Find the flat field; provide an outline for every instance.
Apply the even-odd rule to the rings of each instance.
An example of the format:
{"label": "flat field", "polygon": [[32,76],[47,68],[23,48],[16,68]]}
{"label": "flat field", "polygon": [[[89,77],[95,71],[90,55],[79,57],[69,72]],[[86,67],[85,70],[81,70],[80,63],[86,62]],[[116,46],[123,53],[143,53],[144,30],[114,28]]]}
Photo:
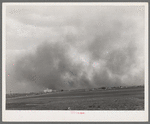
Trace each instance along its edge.
{"label": "flat field", "polygon": [[144,87],[128,87],[130,88],[125,88],[101,90],[85,91],[68,91],[51,93],[39,95],[24,96],[11,98],[6,98],[6,110],[144,110]]}

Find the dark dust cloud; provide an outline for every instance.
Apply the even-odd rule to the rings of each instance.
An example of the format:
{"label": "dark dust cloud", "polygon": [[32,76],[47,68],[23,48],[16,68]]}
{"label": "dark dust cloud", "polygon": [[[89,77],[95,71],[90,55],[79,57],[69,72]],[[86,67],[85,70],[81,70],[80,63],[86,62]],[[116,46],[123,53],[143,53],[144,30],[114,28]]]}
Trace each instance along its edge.
{"label": "dark dust cloud", "polygon": [[[25,47],[30,42],[35,44],[34,48],[30,48],[24,47],[23,50],[17,50],[12,46],[11,50],[7,49],[7,64],[6,68],[7,80],[7,93],[11,90],[14,92],[35,92],[42,91],[47,88],[52,89],[68,89],[95,88],[105,86],[119,86],[144,85],[144,14],[140,11],[138,13],[136,7],[123,7],[123,9],[119,7],[93,8],[95,7],[77,7],[65,8],[64,10],[56,7],[54,13],[51,12],[52,8],[51,7],[48,14],[46,7],[45,10],[46,15],[43,14],[44,12],[42,7],[42,12],[37,13],[38,8],[33,8],[30,14],[26,9],[18,12],[26,12],[25,15],[26,20],[20,15],[7,15],[7,18],[14,21],[17,20],[16,24],[24,26],[20,31],[23,30],[22,34],[18,34],[19,39],[15,38],[19,41],[13,43],[23,42]],[[35,16],[36,22],[36,30],[34,24],[34,18],[29,18],[32,14]],[[27,35],[23,33],[28,29],[32,30]],[[13,36],[12,32],[7,32],[9,37]],[[9,25],[9,20],[6,24]],[[9,11],[12,11],[10,7]],[[53,31],[54,35],[51,34]],[[43,19],[38,17],[43,17]]]}

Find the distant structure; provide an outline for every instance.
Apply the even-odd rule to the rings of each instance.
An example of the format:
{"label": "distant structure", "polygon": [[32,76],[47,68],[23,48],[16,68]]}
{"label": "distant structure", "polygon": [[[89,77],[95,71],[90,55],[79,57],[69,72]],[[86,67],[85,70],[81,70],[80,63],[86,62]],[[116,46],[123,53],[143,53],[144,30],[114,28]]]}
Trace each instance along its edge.
{"label": "distant structure", "polygon": [[48,89],[48,88],[44,90],[44,93],[47,93],[52,92],[52,89]]}

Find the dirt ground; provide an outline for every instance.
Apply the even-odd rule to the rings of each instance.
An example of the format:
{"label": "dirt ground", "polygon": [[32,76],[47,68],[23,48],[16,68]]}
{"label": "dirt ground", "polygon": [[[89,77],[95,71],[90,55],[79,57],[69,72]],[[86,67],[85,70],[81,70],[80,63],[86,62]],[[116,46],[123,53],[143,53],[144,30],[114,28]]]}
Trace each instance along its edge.
{"label": "dirt ground", "polygon": [[28,96],[16,98],[7,98],[6,101],[6,110],[144,110],[144,88],[140,87],[136,87],[138,88],[131,88],[112,90],[92,91],[76,92],[78,91],[71,92],[53,93],[42,95]]}

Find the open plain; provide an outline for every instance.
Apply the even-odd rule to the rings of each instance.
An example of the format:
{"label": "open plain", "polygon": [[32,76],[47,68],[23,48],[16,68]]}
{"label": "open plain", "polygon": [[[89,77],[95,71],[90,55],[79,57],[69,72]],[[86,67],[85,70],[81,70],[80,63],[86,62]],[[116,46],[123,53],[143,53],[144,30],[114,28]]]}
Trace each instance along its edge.
{"label": "open plain", "polygon": [[144,87],[130,87],[126,88],[110,89],[101,90],[81,91],[75,90],[77,91],[69,91],[57,92],[45,94],[34,95],[22,96],[18,97],[6,98],[6,110],[144,110]]}

